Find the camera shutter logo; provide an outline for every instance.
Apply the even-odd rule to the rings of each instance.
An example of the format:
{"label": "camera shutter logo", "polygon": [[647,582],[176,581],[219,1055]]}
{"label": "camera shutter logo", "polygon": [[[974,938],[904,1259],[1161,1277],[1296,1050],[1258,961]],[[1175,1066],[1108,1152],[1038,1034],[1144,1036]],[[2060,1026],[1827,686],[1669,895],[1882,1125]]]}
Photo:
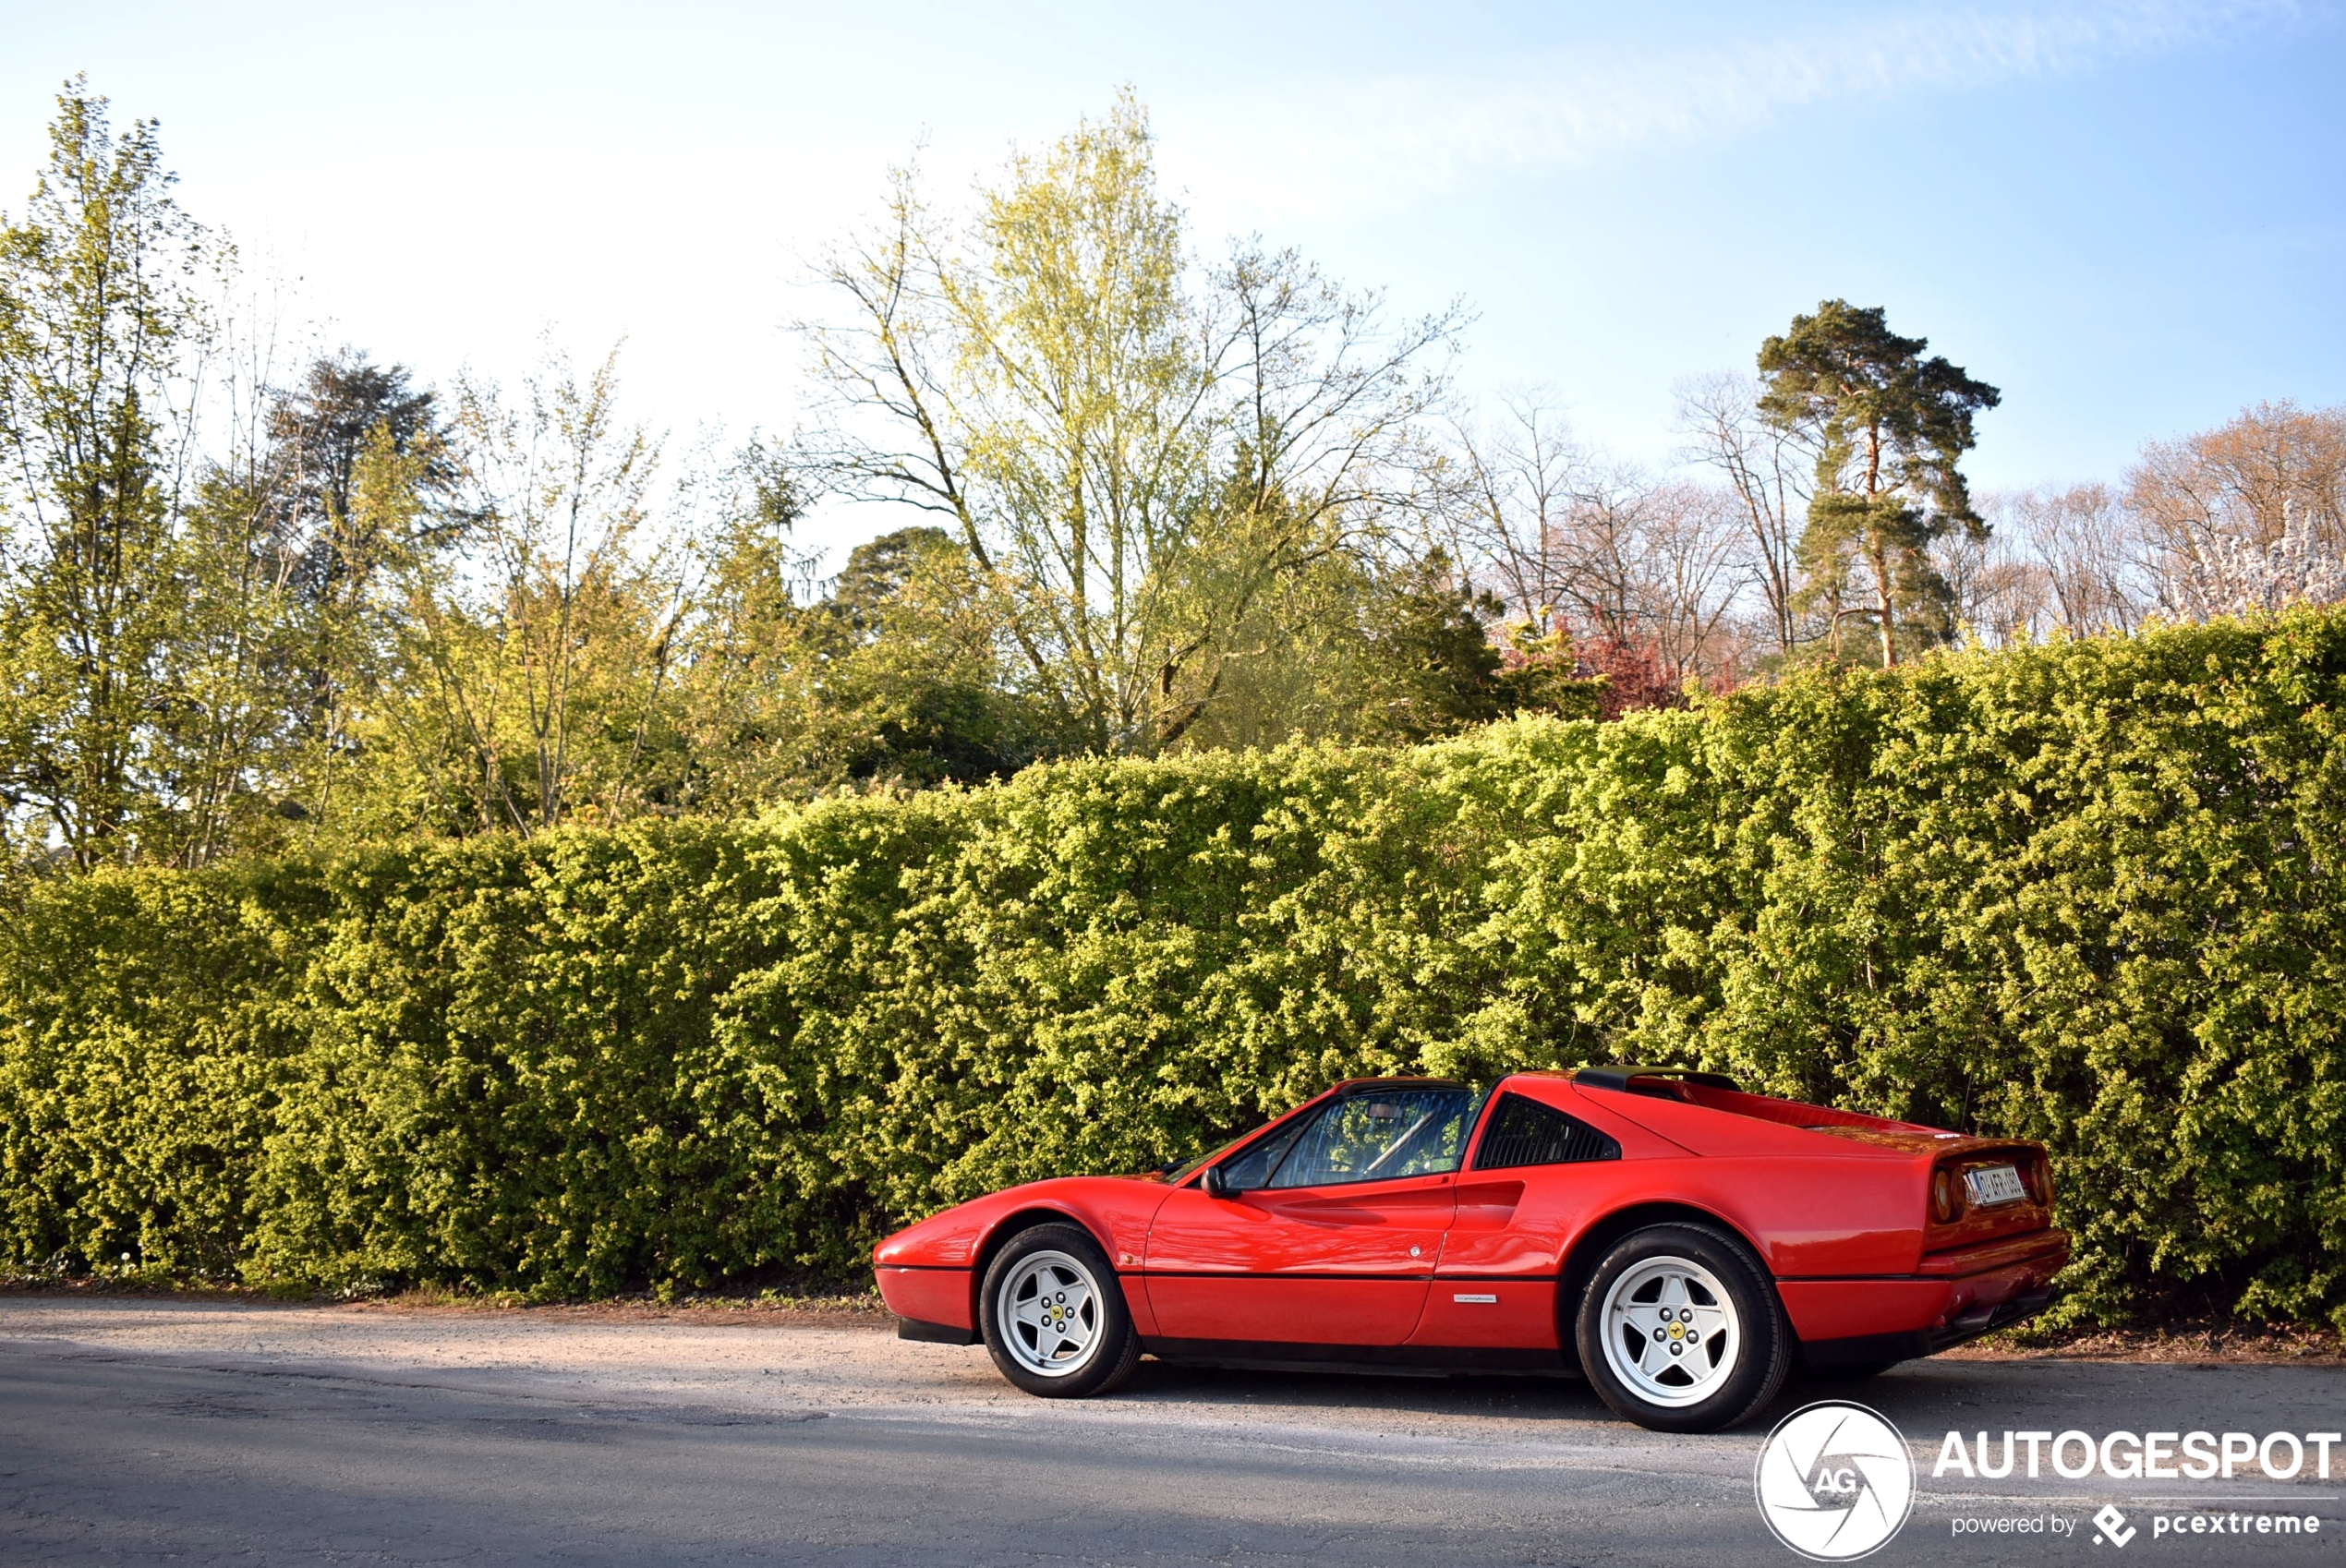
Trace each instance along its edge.
{"label": "camera shutter logo", "polygon": [[1760,1514],[1780,1541],[1797,1554],[1818,1562],[1847,1562],[1865,1556],[1891,1540],[1907,1520],[1917,1485],[1913,1462],[1903,1437],[1884,1417],[1864,1405],[1825,1401],[1797,1410],[1775,1426],[1761,1451],[1754,1478]]}

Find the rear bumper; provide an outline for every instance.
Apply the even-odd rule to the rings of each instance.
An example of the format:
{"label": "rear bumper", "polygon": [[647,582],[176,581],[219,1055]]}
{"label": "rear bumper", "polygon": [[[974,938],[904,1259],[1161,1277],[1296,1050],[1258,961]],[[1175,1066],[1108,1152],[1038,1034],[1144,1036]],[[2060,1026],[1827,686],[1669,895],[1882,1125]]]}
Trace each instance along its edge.
{"label": "rear bumper", "polygon": [[1819,1368],[1911,1359],[1937,1353],[2040,1314],[2053,1299],[2052,1280],[2069,1260],[2069,1239],[2065,1233],[2050,1232],[2031,1239],[2031,1246],[1976,1249],[1983,1268],[1957,1273],[1946,1264],[1964,1260],[1955,1255],[1940,1255],[1925,1261],[1931,1272],[1894,1278],[1779,1281],[1778,1287],[1808,1364]]}
{"label": "rear bumper", "polygon": [[1827,1369],[1854,1365],[1899,1362],[1930,1356],[2038,1315],[2051,1303],[2055,1293],[2049,1286],[1993,1305],[1977,1307],[1939,1327],[1801,1342],[1801,1358],[1809,1368]]}

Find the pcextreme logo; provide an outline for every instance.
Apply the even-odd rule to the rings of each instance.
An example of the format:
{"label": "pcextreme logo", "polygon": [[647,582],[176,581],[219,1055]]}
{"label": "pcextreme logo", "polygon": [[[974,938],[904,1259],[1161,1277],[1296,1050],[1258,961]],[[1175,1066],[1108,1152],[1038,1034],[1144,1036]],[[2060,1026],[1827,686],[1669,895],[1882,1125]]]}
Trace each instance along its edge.
{"label": "pcextreme logo", "polygon": [[1844,1402],[1820,1402],[1794,1412],[1773,1429],[1762,1449],[1756,1468],[1755,1490],[1760,1514],[1782,1544],[1803,1557],[1820,1562],[1845,1562],[1864,1557],[1893,1539],[1906,1521],[1914,1498],[1917,1475],[1904,1438],[1885,1417],[1870,1408]]}

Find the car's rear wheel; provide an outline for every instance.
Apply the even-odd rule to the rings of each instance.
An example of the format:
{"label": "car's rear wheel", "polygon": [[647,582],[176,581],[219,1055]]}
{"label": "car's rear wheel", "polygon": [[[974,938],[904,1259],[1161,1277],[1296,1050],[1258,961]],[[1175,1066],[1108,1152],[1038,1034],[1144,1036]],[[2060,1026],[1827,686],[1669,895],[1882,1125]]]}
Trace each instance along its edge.
{"label": "car's rear wheel", "polygon": [[1749,1417],[1772,1398],[1784,1381],[1790,1361],[1791,1338],[1772,1283],[1747,1248],[1724,1230],[1694,1224],[1669,1224],[1640,1229],[1619,1241],[1600,1261],[1580,1298],[1575,1336],[1584,1373],[1610,1407],[1628,1419],[1653,1429],[1688,1432],[1718,1430]]}
{"label": "car's rear wheel", "polygon": [[1128,1377],[1140,1356],[1139,1341],[1119,1283],[1103,1252],[1086,1231],[1073,1224],[1042,1224],[1024,1230],[1006,1243],[991,1260],[980,1289],[980,1333],[998,1369],[1018,1388],[1044,1397],[1079,1397],[1105,1392]]}

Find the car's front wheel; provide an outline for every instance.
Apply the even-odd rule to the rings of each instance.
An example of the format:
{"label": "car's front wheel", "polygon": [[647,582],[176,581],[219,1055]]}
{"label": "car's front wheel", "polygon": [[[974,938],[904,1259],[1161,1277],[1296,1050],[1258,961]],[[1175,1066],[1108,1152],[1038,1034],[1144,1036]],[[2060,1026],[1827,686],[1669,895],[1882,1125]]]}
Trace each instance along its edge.
{"label": "car's front wheel", "polygon": [[1591,1274],[1577,1311],[1576,1341],[1583,1371],[1609,1406],[1630,1420],[1657,1430],[1690,1432],[1719,1430],[1750,1416],[1772,1398],[1784,1381],[1790,1362],[1791,1338],[1772,1283],[1747,1248],[1724,1230],[1694,1224],[1667,1224],[1639,1230],[1614,1245]]}
{"label": "car's front wheel", "polygon": [[997,1367],[1010,1381],[1028,1393],[1047,1397],[1079,1397],[1105,1392],[1128,1377],[1140,1357],[1140,1344],[1118,1280],[1090,1233],[1071,1224],[1035,1225],[1010,1238],[992,1259],[980,1288],[980,1333]]}

